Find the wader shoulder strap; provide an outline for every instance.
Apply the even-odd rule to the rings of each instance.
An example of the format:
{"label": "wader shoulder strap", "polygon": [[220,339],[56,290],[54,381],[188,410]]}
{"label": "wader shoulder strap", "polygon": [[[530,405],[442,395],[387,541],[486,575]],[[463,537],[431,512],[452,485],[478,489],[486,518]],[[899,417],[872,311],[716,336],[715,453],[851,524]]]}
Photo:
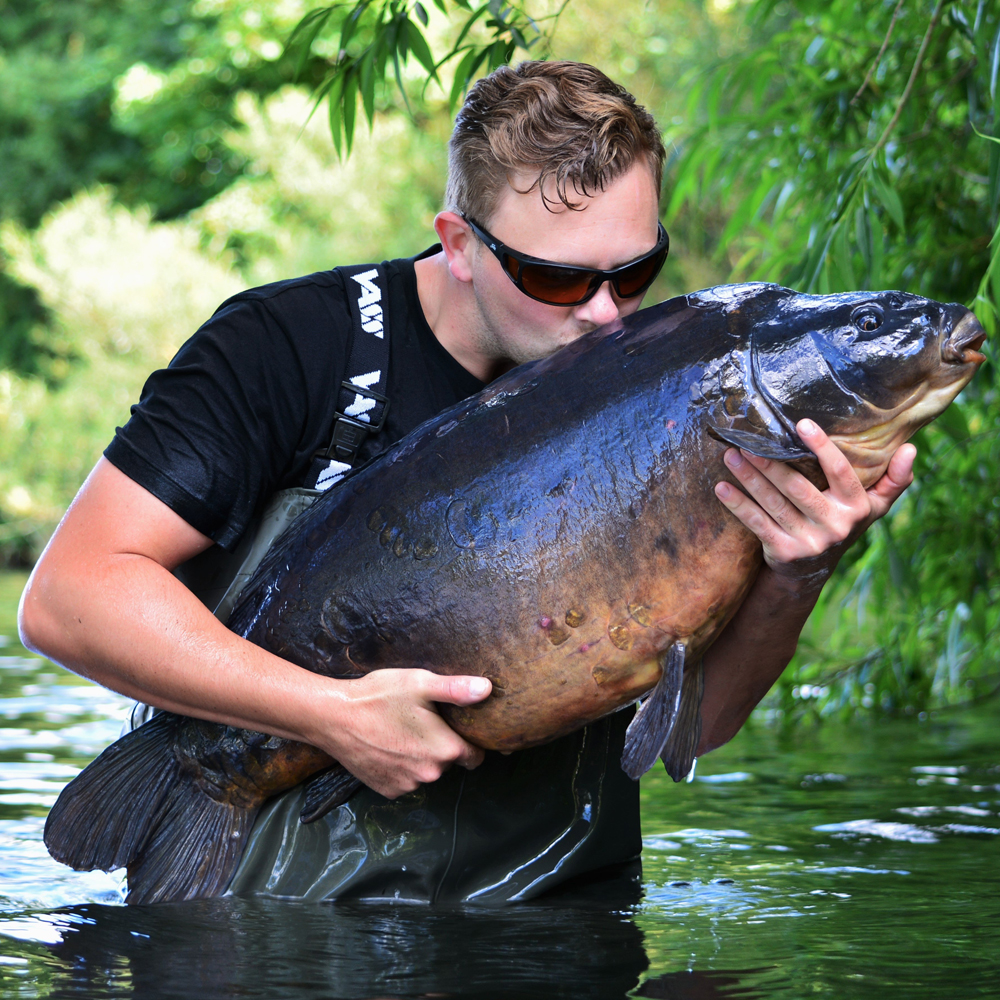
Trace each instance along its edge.
{"label": "wader shoulder strap", "polygon": [[[389,360],[389,337],[386,274],[381,264],[337,268],[343,277],[351,307],[353,326],[352,344],[344,381],[340,387],[331,445],[316,454],[302,486],[277,492],[269,501],[259,522],[249,527],[236,551],[231,553],[214,546],[175,569],[174,574],[224,623],[228,620],[241,592],[265,554],[296,518],[326,490],[340,481],[356,460],[358,450],[368,434],[376,434],[383,429],[389,402],[385,395]],[[136,705],[122,732],[127,732],[151,718],[156,710],[140,703]]]}
{"label": "wader shoulder strap", "polygon": [[389,402],[384,395],[388,375],[389,343],[386,302],[387,280],[381,264],[338,268],[344,280],[352,312],[353,334],[344,383],[338,388],[337,410],[330,446],[316,454],[301,487],[278,492],[269,501],[260,521],[249,527],[235,553],[229,553],[215,546],[176,569],[175,574],[225,623],[242,589],[265,553],[297,516],[327,489],[339,482],[355,461],[358,450],[368,434],[382,430]]}
{"label": "wader shoulder strap", "polygon": [[323,491],[339,482],[355,463],[359,449],[369,435],[382,431],[389,405],[386,394],[389,360],[389,340],[386,274],[381,264],[337,268],[344,280],[353,319],[353,337],[345,378],[338,390],[337,409],[331,442],[326,449],[316,453],[304,486]]}

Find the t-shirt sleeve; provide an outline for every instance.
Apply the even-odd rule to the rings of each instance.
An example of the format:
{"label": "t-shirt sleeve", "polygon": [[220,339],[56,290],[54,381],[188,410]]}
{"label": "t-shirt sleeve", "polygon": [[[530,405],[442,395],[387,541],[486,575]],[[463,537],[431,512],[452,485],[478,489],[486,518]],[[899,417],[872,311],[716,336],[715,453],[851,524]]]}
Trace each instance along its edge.
{"label": "t-shirt sleeve", "polygon": [[321,290],[311,286],[290,288],[276,295],[246,294],[228,302],[183,346],[167,368],[150,375],[125,427],[118,428],[104,455],[112,464],[168,505],[187,522],[225,549],[233,549],[257,512],[275,490],[300,483],[329,421],[331,388],[340,384],[349,330],[343,328],[349,314],[337,307],[343,289],[334,285]]}

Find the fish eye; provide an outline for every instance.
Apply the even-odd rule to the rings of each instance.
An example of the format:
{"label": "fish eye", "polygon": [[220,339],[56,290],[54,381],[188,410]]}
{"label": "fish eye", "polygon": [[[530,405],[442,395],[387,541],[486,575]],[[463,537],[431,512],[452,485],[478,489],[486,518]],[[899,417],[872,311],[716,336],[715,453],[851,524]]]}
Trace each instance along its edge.
{"label": "fish eye", "polygon": [[861,332],[871,333],[877,330],[882,324],[884,316],[881,308],[873,303],[869,303],[855,309],[851,317],[852,322]]}

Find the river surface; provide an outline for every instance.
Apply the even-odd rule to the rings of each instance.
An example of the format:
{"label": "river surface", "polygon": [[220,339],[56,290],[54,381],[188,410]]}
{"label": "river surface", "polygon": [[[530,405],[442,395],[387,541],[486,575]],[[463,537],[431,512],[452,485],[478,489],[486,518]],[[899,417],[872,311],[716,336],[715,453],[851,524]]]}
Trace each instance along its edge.
{"label": "river surface", "polygon": [[308,904],[262,899],[227,899],[143,907],[124,907],[119,876],[73,872],[49,859],[41,840],[44,817],[62,785],[118,734],[126,701],[29,654],[17,644],[13,617],[24,574],[0,574],[0,854],[0,997],[273,998],[277,1000],[360,1000],[364,998],[589,998],[652,997],[686,1000],[823,997],[921,1000],[1000,996],[1000,704],[913,722],[782,730],[753,722],[728,746],[700,760],[694,782],[674,786],[661,771],[642,779],[644,842],[642,892],[629,896],[616,882],[497,911],[423,906]]}

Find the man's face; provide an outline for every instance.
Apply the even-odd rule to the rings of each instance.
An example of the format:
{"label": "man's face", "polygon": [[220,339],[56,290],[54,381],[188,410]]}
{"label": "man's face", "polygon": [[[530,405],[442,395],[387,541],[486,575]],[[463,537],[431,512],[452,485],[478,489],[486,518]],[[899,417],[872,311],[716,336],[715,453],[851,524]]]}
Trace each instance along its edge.
{"label": "man's face", "polygon": [[[658,239],[658,195],[651,169],[643,161],[593,197],[578,197],[579,210],[569,210],[557,200],[545,207],[536,188],[523,195],[509,186],[491,220],[479,220],[497,239],[520,253],[554,262],[606,270],[616,268],[652,250]],[[638,310],[642,297],[620,299],[606,281],[589,301],[577,306],[553,306],[531,299],[517,288],[488,248],[476,239],[472,261],[473,288],[483,322],[481,350],[491,357],[520,363],[545,357],[592,329]],[[531,178],[514,178],[517,188],[527,188]]]}

